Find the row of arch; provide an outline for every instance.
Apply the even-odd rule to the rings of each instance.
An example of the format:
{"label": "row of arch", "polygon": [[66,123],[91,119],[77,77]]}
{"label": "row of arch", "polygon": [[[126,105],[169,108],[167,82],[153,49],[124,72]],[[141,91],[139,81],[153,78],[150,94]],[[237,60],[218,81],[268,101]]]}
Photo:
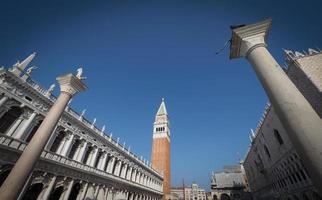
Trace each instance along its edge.
{"label": "row of arch", "polygon": [[96,168],[122,178],[150,187],[154,189],[161,189],[162,183],[145,174],[141,171],[122,160],[110,154],[82,139],[64,131],[59,131],[55,138],[50,146],[49,150],[51,151],[82,163]]}
{"label": "row of arch", "polygon": [[[52,200],[63,199],[74,200],[85,199],[89,200],[93,199],[102,200],[144,200],[159,200],[160,197],[153,195],[148,194],[136,193],[129,191],[118,189],[111,187],[106,187],[103,185],[98,185],[94,183],[87,182],[54,175],[51,174],[41,175],[45,173],[35,171],[30,182],[21,196],[21,200]],[[12,166],[7,165],[0,167],[0,187],[11,170]]]}
{"label": "row of arch", "polygon": [[[145,186],[157,190],[162,191],[162,182],[155,177],[149,174],[146,174],[141,170],[110,154],[72,133],[68,132],[62,127],[58,127],[52,136],[46,147],[47,150],[51,151],[82,163],[99,169],[107,172],[111,174]],[[7,105],[2,103],[4,99],[8,100],[8,98],[4,96],[0,100],[0,133],[20,139],[29,142],[39,127],[42,121],[42,116],[33,113],[27,108],[20,106],[18,102],[14,103],[11,101]],[[25,113],[29,112],[29,116]]]}

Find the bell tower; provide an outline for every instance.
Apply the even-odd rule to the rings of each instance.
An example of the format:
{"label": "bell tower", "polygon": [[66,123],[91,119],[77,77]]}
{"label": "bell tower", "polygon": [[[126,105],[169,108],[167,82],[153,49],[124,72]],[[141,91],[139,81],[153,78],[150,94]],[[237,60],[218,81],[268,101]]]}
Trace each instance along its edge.
{"label": "bell tower", "polygon": [[169,199],[171,186],[170,165],[170,126],[169,119],[166,108],[165,103],[163,97],[161,104],[155,117],[155,120],[153,128],[153,142],[151,159],[152,163],[152,168],[159,172],[163,174],[164,179],[163,184],[163,191],[164,195],[163,199]]}

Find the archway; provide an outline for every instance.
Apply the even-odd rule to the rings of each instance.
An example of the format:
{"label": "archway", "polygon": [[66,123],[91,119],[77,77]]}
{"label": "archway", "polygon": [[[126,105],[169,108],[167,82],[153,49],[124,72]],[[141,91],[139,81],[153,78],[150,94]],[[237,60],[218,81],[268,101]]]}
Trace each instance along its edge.
{"label": "archway", "polygon": [[29,186],[22,199],[23,200],[37,200],[37,199],[43,188],[43,184],[41,183],[37,183],[35,184],[34,184],[30,186]]}
{"label": "archway", "polygon": [[1,133],[5,134],[14,123],[21,115],[23,113],[20,107],[13,106],[0,118],[0,133]]}
{"label": "archway", "polygon": [[222,194],[221,195],[220,199],[223,200],[230,200],[230,198],[228,194],[224,193]]}
{"label": "archway", "polygon": [[218,199],[217,195],[213,195],[213,200],[218,200]]}
{"label": "archway", "polygon": [[64,187],[62,186],[60,186],[56,188],[51,194],[49,198],[49,200],[55,200],[59,199],[62,193],[63,193]]}
{"label": "archway", "polygon": [[80,183],[75,183],[73,186],[70,194],[68,200],[76,200],[77,197],[81,188],[81,187]]}

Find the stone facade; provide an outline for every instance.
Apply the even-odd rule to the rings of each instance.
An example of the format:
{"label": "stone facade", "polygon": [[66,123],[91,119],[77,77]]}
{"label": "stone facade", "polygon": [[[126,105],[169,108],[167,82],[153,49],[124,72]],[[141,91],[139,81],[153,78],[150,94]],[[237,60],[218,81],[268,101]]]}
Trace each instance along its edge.
{"label": "stone facade", "polygon": [[[78,114],[69,105],[65,110],[50,138],[24,188],[24,192],[20,193],[20,199],[107,199],[112,200],[116,199],[137,200],[156,200],[162,198],[163,176],[151,167],[151,165],[141,159],[127,148],[95,126],[95,122],[91,123],[84,117],[84,113]],[[24,61],[15,65],[8,70],[4,68],[0,68],[0,185],[2,184],[17,160],[57,98],[52,95],[53,86],[47,90],[31,79],[31,70],[24,70],[33,58],[34,54]]]}
{"label": "stone facade", "polygon": [[163,174],[163,191],[165,199],[170,199],[171,178],[170,171],[170,125],[168,116],[165,105],[164,99],[162,99],[162,102],[156,115],[153,130],[153,138],[152,153],[151,160],[153,169],[154,169]]}
{"label": "stone facade", "polygon": [[[293,145],[286,131],[274,110],[274,109],[269,103],[265,109],[264,113],[256,130],[250,135],[251,143],[244,162],[245,171],[247,176],[250,189],[253,195],[254,199],[305,199],[322,199],[316,190],[303,164],[303,161],[295,150]],[[309,54],[304,54],[287,50],[285,51],[288,68],[286,71],[290,78],[321,118],[322,108],[322,55],[321,51],[309,49]]]}

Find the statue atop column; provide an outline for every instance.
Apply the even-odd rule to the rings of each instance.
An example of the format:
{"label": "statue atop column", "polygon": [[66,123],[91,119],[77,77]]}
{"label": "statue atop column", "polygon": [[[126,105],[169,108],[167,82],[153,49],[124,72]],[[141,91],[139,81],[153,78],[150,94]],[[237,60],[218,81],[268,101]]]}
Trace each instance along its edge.
{"label": "statue atop column", "polygon": [[76,77],[81,80],[83,80],[87,78],[82,76],[83,74],[83,68],[81,67],[77,69],[77,72]]}

